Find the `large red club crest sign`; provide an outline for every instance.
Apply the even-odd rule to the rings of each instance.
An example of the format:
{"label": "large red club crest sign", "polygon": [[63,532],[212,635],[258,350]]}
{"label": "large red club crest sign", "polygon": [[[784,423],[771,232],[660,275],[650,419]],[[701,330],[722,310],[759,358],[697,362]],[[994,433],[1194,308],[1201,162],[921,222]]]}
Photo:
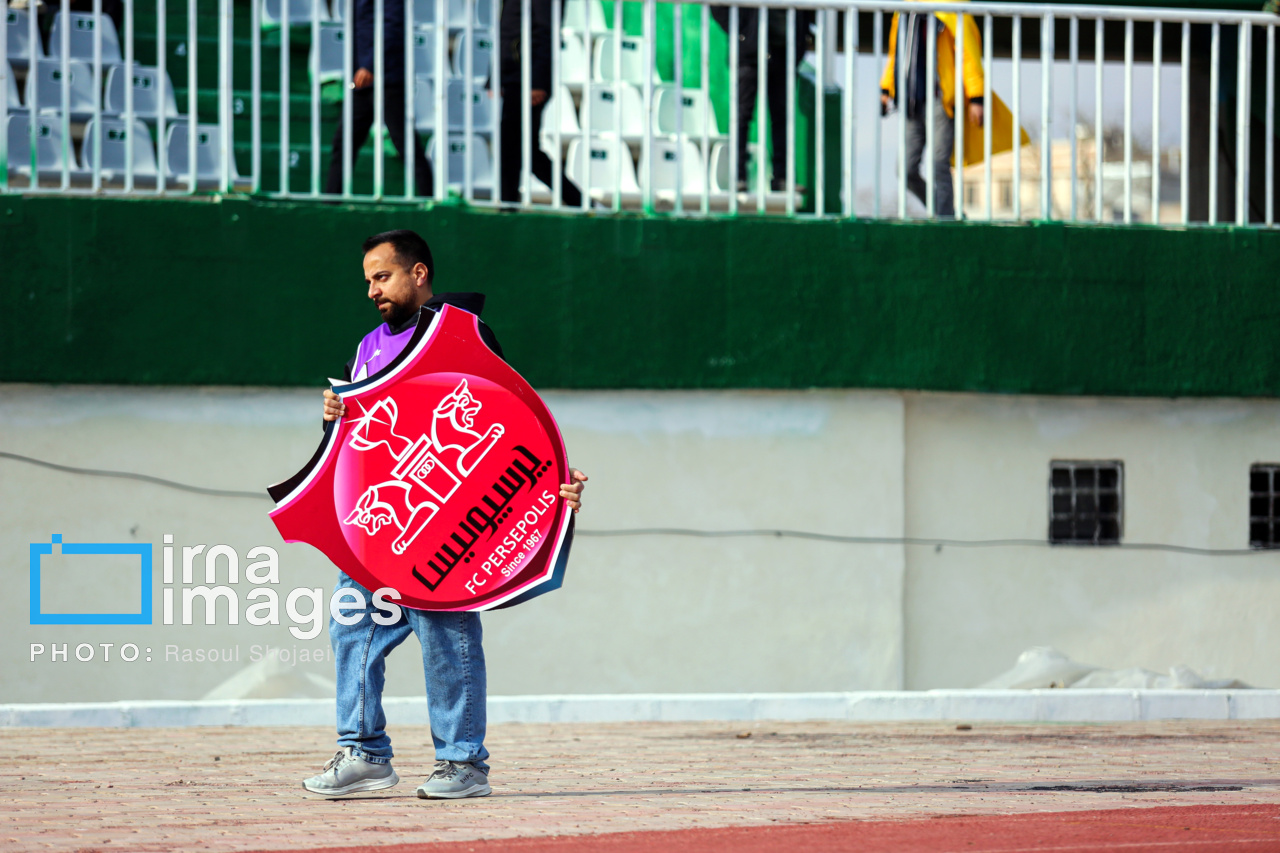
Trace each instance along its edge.
{"label": "large red club crest sign", "polygon": [[346,416],[332,423],[312,460],[292,478],[268,489],[278,506],[269,514],[286,541],[310,543],[353,578],[371,590],[389,587],[400,593],[399,603],[423,610],[484,610],[513,604],[560,586],[572,536],[572,514],[559,496],[559,484],[569,481],[563,440],[549,410],[527,382],[481,341],[476,315],[445,305],[439,313],[424,312],[409,344],[393,364],[364,381],[334,387],[347,409]]}

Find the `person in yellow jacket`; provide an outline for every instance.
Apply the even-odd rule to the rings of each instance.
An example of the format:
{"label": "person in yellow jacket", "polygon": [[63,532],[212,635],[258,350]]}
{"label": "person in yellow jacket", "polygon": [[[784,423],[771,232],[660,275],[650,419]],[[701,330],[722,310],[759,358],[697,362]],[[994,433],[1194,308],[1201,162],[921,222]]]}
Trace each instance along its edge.
{"label": "person in yellow jacket", "polygon": [[[908,188],[924,203],[926,196],[926,183],[920,172],[926,138],[926,119],[933,124],[933,149],[930,154],[934,176],[935,213],[939,218],[954,217],[954,207],[951,164],[954,146],[954,117],[957,100],[963,105],[967,125],[980,128],[984,119],[982,50],[980,34],[972,16],[964,16],[963,37],[964,41],[962,85],[958,86],[955,76],[956,13],[907,13],[894,15],[891,23],[887,63],[881,81],[882,114],[887,114],[892,103],[905,112],[907,144],[906,180]],[[936,27],[936,50],[934,79],[926,80],[927,27]],[[904,62],[905,94],[897,91],[899,77],[896,60],[900,54]],[[935,87],[933,116],[926,116],[926,86]],[[899,52],[898,41],[905,31],[905,40]]]}

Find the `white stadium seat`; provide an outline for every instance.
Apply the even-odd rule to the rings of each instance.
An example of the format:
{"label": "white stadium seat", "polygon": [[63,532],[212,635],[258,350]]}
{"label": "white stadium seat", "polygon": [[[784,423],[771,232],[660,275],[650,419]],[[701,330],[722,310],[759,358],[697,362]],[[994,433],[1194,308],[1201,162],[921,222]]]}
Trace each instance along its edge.
{"label": "white stadium seat", "polygon": [[[196,173],[197,184],[201,186],[217,186],[221,176],[221,152],[218,143],[218,124],[197,124]],[[179,121],[169,126],[165,143],[170,180],[181,186],[187,182],[189,167],[189,122]],[[230,178],[234,183],[239,177],[233,157],[230,163]]]}
{"label": "white stadium seat", "polygon": [[[63,153],[63,139],[60,119],[54,116],[38,115],[32,117],[25,113],[12,113],[7,116],[8,164],[9,172],[29,178],[31,170],[30,128],[32,119],[37,123],[36,147],[38,178],[54,178],[61,175],[64,160]],[[71,154],[68,161],[70,173],[74,175],[80,172]],[[67,149],[72,151],[69,143]]]}
{"label": "white stadium seat", "polygon": [[592,139],[589,147],[591,160],[590,188],[585,185],[586,169],[585,164],[587,147],[578,138],[571,142],[568,150],[565,174],[594,199],[606,203],[611,203],[616,181],[621,192],[621,201],[624,206],[634,206],[640,202],[640,192],[636,177],[635,166],[628,147],[617,139]]}
{"label": "white stadium seat", "polygon": [[[468,145],[468,138],[463,134],[450,133],[448,137],[448,186],[453,189],[462,190],[465,184],[465,170],[468,156],[471,160],[472,172],[472,187],[476,195],[487,197],[493,195],[493,167],[491,151],[487,140],[477,134],[472,134]],[[437,134],[432,137],[427,153],[436,175],[440,174],[438,155],[438,141],[441,136]]]}
{"label": "white stadium seat", "polygon": [[79,59],[91,63],[94,55],[95,29],[100,25],[102,46],[102,61],[104,65],[122,63],[120,42],[114,23],[110,17],[103,14],[98,22],[92,13],[68,12],[68,23],[63,21],[63,16],[60,11],[54,18],[49,40],[49,56],[54,57],[61,57],[62,29],[65,24],[69,30],[69,56],[74,59]]}
{"label": "white stadium seat", "polygon": [[566,85],[561,85],[557,93],[553,95],[547,102],[543,112],[542,133],[543,137],[551,137],[554,131],[554,127],[557,105],[560,105],[560,131],[562,136],[578,135],[581,131],[579,119],[572,95]]}
{"label": "white stadium seat", "polygon": [[[483,83],[488,78],[492,59],[493,41],[489,34],[473,31],[472,66],[472,78]],[[466,75],[465,60],[468,43],[465,32],[457,36],[453,53],[451,67],[452,77],[461,78]]]}
{"label": "white stadium seat", "polygon": [[701,139],[705,124],[710,139],[722,139],[726,135],[720,131],[714,112],[703,98],[703,92],[699,89],[685,89],[681,97],[674,86],[664,85],[654,89],[653,130],[656,135],[674,136],[676,131],[677,101],[681,102],[683,109],[683,119],[682,131],[687,138]]}
{"label": "white stadium seat", "polygon": [[587,30],[586,21],[586,12],[588,3],[590,3],[591,24],[590,29],[593,34],[609,33],[611,18],[606,19],[603,3],[599,0],[565,0],[562,17],[562,28],[576,33],[583,33]]}
{"label": "white stadium seat", "polygon": [[[436,71],[435,63],[436,51],[436,34],[434,28],[415,29],[413,37],[414,52],[413,56],[414,72],[416,76],[424,75],[433,76]],[[449,73],[449,66],[448,57],[446,52],[445,65],[445,74]]]}
{"label": "white stadium seat", "polygon": [[[30,27],[28,10],[10,8],[6,10],[6,34],[8,59],[15,68],[26,68],[32,58],[32,45],[30,41]],[[45,52],[38,36],[34,44],[36,60],[44,58]]]}
{"label": "white stadium seat", "polygon": [[[162,85],[157,68],[135,65],[133,69],[133,105],[135,117],[152,120],[160,116],[162,101],[165,117],[175,118],[179,117],[173,85],[166,75]],[[124,66],[113,66],[107,74],[103,113],[113,115],[125,115],[125,88],[126,74]]]}
{"label": "white stadium seat", "polygon": [[596,81],[610,81],[614,79],[614,53],[620,43],[621,49],[621,79],[639,87],[644,84],[647,71],[655,83],[660,82],[656,71],[647,68],[646,41],[640,37],[625,36],[620,39],[612,33],[599,36],[595,39],[592,60],[593,74],[592,79]]}
{"label": "white stadium seat", "polygon": [[[712,144],[709,169],[714,207],[718,197],[725,197],[727,206],[727,195],[735,190],[736,181],[731,178],[729,166],[729,146],[727,142],[721,141]],[[758,199],[756,182],[752,181],[748,192],[738,192],[738,202],[740,210],[752,211],[756,209]],[[786,209],[786,193],[767,190],[765,198],[767,210],[776,212]]]}
{"label": "white stadium seat", "polygon": [[[106,183],[123,181],[126,169],[127,141],[128,130],[125,120],[117,118],[102,118],[102,146],[100,158],[102,178]],[[157,176],[156,154],[149,130],[143,121],[135,118],[133,130],[133,169],[135,181],[142,184],[153,184]],[[86,125],[81,157],[81,167],[83,171],[92,173],[96,134],[95,122],[91,119]]]}
{"label": "white stadium seat", "polygon": [[576,90],[586,83],[589,75],[587,54],[581,37],[573,33],[564,33],[561,38],[560,78],[562,83],[569,85]]}
{"label": "white stadium seat", "polygon": [[341,24],[321,23],[318,43],[311,44],[309,59],[309,72],[322,83],[341,81],[344,75],[344,28]]}
{"label": "white stadium seat", "polygon": [[[311,26],[313,8],[318,10],[320,22],[325,22],[331,20],[327,3],[324,0],[262,0],[261,23],[263,27],[271,28],[281,26],[284,8],[288,9],[290,27]],[[288,6],[283,5],[287,1]]]}
{"label": "white stadium seat", "polygon": [[[26,81],[25,105],[43,113],[59,113],[62,108],[62,64],[60,59],[44,59],[36,62]],[[93,113],[93,70],[87,63],[71,59],[68,63],[70,98],[70,118],[76,121],[86,120]]]}
{"label": "white stadium seat", "polygon": [[[436,0],[413,0],[413,17],[415,26],[434,25],[436,18]],[[455,30],[464,29],[466,24],[468,0],[447,0],[447,15],[449,28]],[[490,27],[492,19],[492,0],[471,0],[474,4],[474,16],[472,20],[473,27],[483,29]],[[340,19],[335,12],[335,19]]]}
{"label": "white stadium seat", "polygon": [[23,107],[20,97],[15,75],[12,66],[6,69],[6,76],[7,82],[6,87],[8,103],[7,112],[19,111]]}
{"label": "white stadium seat", "polygon": [[415,74],[414,101],[414,121],[415,127],[419,132],[428,133],[434,130],[435,122],[434,84],[431,75],[423,73]]}
{"label": "white stadium seat", "polygon": [[[465,130],[466,112],[466,81],[462,79],[452,79],[447,82],[446,95],[448,122],[450,131]],[[472,132],[488,133],[492,131],[494,122],[493,117],[492,99],[487,90],[473,84],[472,99]]]}
{"label": "white stadium seat", "polygon": [[[702,194],[707,191],[706,171],[699,145],[686,138],[679,147],[674,139],[656,138],[652,141],[653,173],[652,177],[655,200],[665,207],[674,206],[677,186],[682,189],[684,208],[689,209],[700,205]],[[727,193],[723,198],[717,206],[727,203]],[[681,156],[677,157],[677,151],[681,152]]]}
{"label": "white stadium seat", "polygon": [[[633,142],[642,139],[644,134],[644,121],[643,100],[640,92],[632,85],[625,83],[618,85],[597,83],[590,87],[586,96],[590,98],[590,114],[591,130],[593,134],[612,136],[616,133],[618,113],[621,113],[622,139]],[[585,106],[582,111],[584,118],[587,111]]]}

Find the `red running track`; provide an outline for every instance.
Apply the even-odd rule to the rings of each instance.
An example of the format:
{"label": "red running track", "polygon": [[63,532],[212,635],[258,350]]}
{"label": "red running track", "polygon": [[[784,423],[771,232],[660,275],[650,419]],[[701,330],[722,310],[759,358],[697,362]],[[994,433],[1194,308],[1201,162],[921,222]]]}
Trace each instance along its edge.
{"label": "red running track", "polygon": [[954,851],[973,853],[1017,853],[1021,851],[1077,851],[1122,850],[1126,853],[1204,853],[1208,851],[1231,851],[1235,853],[1280,853],[1280,803],[1236,806],[1153,807],[1014,815],[967,815],[896,821],[851,821],[759,827],[736,827],[400,845],[312,848],[315,853],[574,853],[651,853],[676,850],[700,853],[774,853],[778,851],[804,851],[808,853],[938,853]]}

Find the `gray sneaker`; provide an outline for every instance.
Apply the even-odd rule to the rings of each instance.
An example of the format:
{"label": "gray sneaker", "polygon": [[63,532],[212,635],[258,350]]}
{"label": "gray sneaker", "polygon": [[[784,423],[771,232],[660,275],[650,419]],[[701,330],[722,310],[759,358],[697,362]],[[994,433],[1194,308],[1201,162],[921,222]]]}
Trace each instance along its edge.
{"label": "gray sneaker", "polygon": [[351,747],[343,747],[326,764],[322,773],[305,780],[302,785],[306,790],[329,797],[341,796],[353,793],[375,791],[392,787],[398,783],[399,779],[389,762],[385,764],[369,762],[362,757],[354,754]]}
{"label": "gray sneaker", "polygon": [[492,792],[486,774],[472,764],[442,760],[436,763],[435,770],[417,789],[416,794],[420,799],[451,799],[487,796]]}

